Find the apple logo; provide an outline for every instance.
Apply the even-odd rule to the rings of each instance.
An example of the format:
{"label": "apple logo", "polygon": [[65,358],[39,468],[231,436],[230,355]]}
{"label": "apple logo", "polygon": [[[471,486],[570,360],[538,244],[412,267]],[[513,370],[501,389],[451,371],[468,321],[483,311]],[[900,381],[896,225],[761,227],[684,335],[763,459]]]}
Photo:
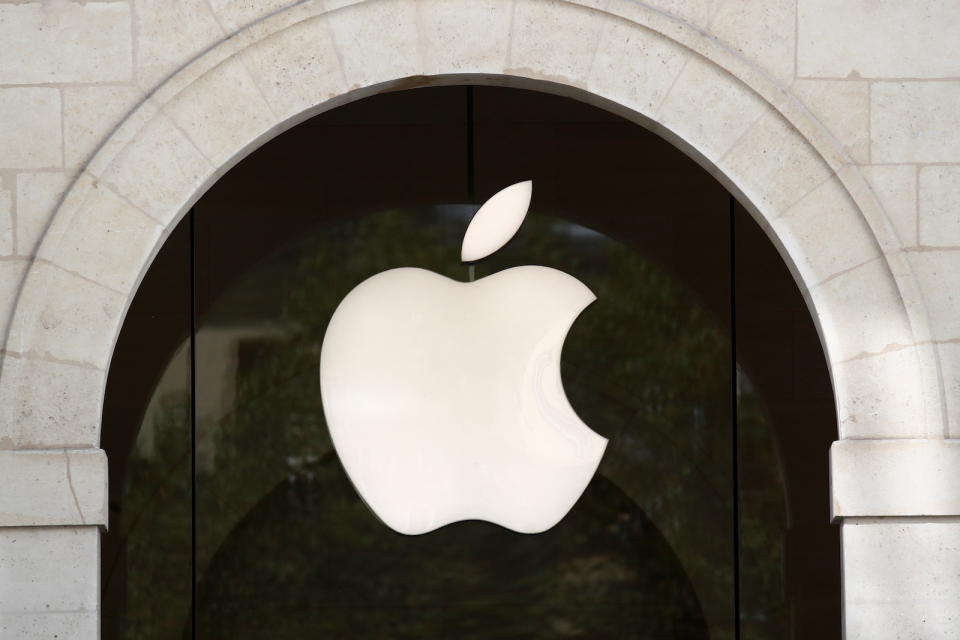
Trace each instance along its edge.
{"label": "apple logo", "polygon": [[[470,282],[459,282],[420,268],[396,268],[377,274],[357,285],[338,305],[325,332],[320,359],[321,398],[333,444],[347,473],[363,500],[386,525],[403,534],[422,534],[458,520],[482,519],[521,533],[538,533],[553,527],[572,508],[595,473],[608,441],[583,424],[568,402],[562,386],[560,364],[562,345],[575,319],[596,297],[582,282],[563,272],[542,266],[519,266]],[[464,236],[462,262],[478,261],[499,249],[518,231],[530,205],[532,182],[513,184],[494,195],[477,211]]]}

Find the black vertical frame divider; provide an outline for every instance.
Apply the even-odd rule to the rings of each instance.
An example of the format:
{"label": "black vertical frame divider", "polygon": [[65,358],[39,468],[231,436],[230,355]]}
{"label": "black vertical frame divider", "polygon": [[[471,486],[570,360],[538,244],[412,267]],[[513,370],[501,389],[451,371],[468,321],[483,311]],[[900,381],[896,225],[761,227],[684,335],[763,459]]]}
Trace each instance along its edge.
{"label": "black vertical frame divider", "polygon": [[471,84],[466,87],[466,113],[467,117],[466,136],[467,147],[466,151],[467,155],[467,189],[468,197],[471,203],[475,203],[476,199],[476,191],[475,187],[476,183],[475,130],[475,101],[474,88]]}

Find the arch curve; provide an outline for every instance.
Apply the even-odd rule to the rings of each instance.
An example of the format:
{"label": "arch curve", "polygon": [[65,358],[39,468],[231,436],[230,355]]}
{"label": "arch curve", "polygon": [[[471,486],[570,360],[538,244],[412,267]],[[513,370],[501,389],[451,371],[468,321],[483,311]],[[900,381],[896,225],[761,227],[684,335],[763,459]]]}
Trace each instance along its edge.
{"label": "arch curve", "polygon": [[930,343],[925,306],[891,223],[852,161],[817,119],[761,69],[707,33],[661,11],[630,0],[309,0],[286,7],[229,35],[166,79],[111,133],[73,183],[54,214],[16,300],[0,374],[0,408],[12,448],[98,447],[102,400],[111,356],[126,310],[155,253],[184,213],[222,174],[262,143],[317,113],[376,92],[436,84],[475,83],[522,86],[565,95],[611,110],[659,133],[684,150],[725,184],[748,208],[786,259],[813,313],[831,369],[842,438],[942,436],[945,421],[936,350]]}

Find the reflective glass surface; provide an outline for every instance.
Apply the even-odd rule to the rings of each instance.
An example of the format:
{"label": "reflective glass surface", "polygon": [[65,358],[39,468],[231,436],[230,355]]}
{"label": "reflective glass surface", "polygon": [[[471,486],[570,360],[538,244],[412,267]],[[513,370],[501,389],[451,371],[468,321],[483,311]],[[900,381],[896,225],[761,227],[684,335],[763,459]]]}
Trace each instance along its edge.
{"label": "reflective glass surface", "polygon": [[[104,437],[111,461],[113,528],[104,545],[105,637],[132,638],[524,638],[736,638],[840,637],[836,531],[827,524],[826,452],[835,430],[825,366],[809,316],[788,272],[758,227],[709,174],[656,135],[595,107],[542,93],[482,87],[446,87],[380,95],[319,115],[263,146],[213,186],[169,240],[144,281],[117,347],[106,401]],[[485,522],[461,522],[421,536],[402,536],[385,527],[359,498],[331,446],[319,392],[317,359],[327,322],[343,296],[370,275],[395,267],[421,267],[463,282],[526,263],[558,268],[586,283],[599,298],[576,320],[563,348],[562,375],[567,395],[581,420],[610,441],[597,474],[568,516],[547,533],[524,536]],[[535,182],[531,211],[516,238],[471,271],[458,260],[461,238],[476,207],[501,188],[525,178]]]}
{"label": "reflective glass surface", "polygon": [[185,626],[189,627],[192,602],[192,515],[190,313],[190,225],[182,223],[170,235],[144,279],[129,310],[112,359],[103,414],[102,445],[108,454],[110,526],[101,546],[102,637],[147,639],[180,638]]}

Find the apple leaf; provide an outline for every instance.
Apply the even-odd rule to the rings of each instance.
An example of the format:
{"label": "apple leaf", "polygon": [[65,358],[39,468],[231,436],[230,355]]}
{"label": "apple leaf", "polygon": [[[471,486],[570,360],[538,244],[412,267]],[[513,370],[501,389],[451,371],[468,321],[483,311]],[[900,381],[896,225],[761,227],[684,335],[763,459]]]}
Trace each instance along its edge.
{"label": "apple leaf", "polygon": [[462,245],[461,258],[462,262],[474,262],[490,255],[502,247],[515,235],[522,223],[528,210],[532,194],[532,181],[528,180],[511,185],[498,192],[486,201],[473,217],[466,231]]}

